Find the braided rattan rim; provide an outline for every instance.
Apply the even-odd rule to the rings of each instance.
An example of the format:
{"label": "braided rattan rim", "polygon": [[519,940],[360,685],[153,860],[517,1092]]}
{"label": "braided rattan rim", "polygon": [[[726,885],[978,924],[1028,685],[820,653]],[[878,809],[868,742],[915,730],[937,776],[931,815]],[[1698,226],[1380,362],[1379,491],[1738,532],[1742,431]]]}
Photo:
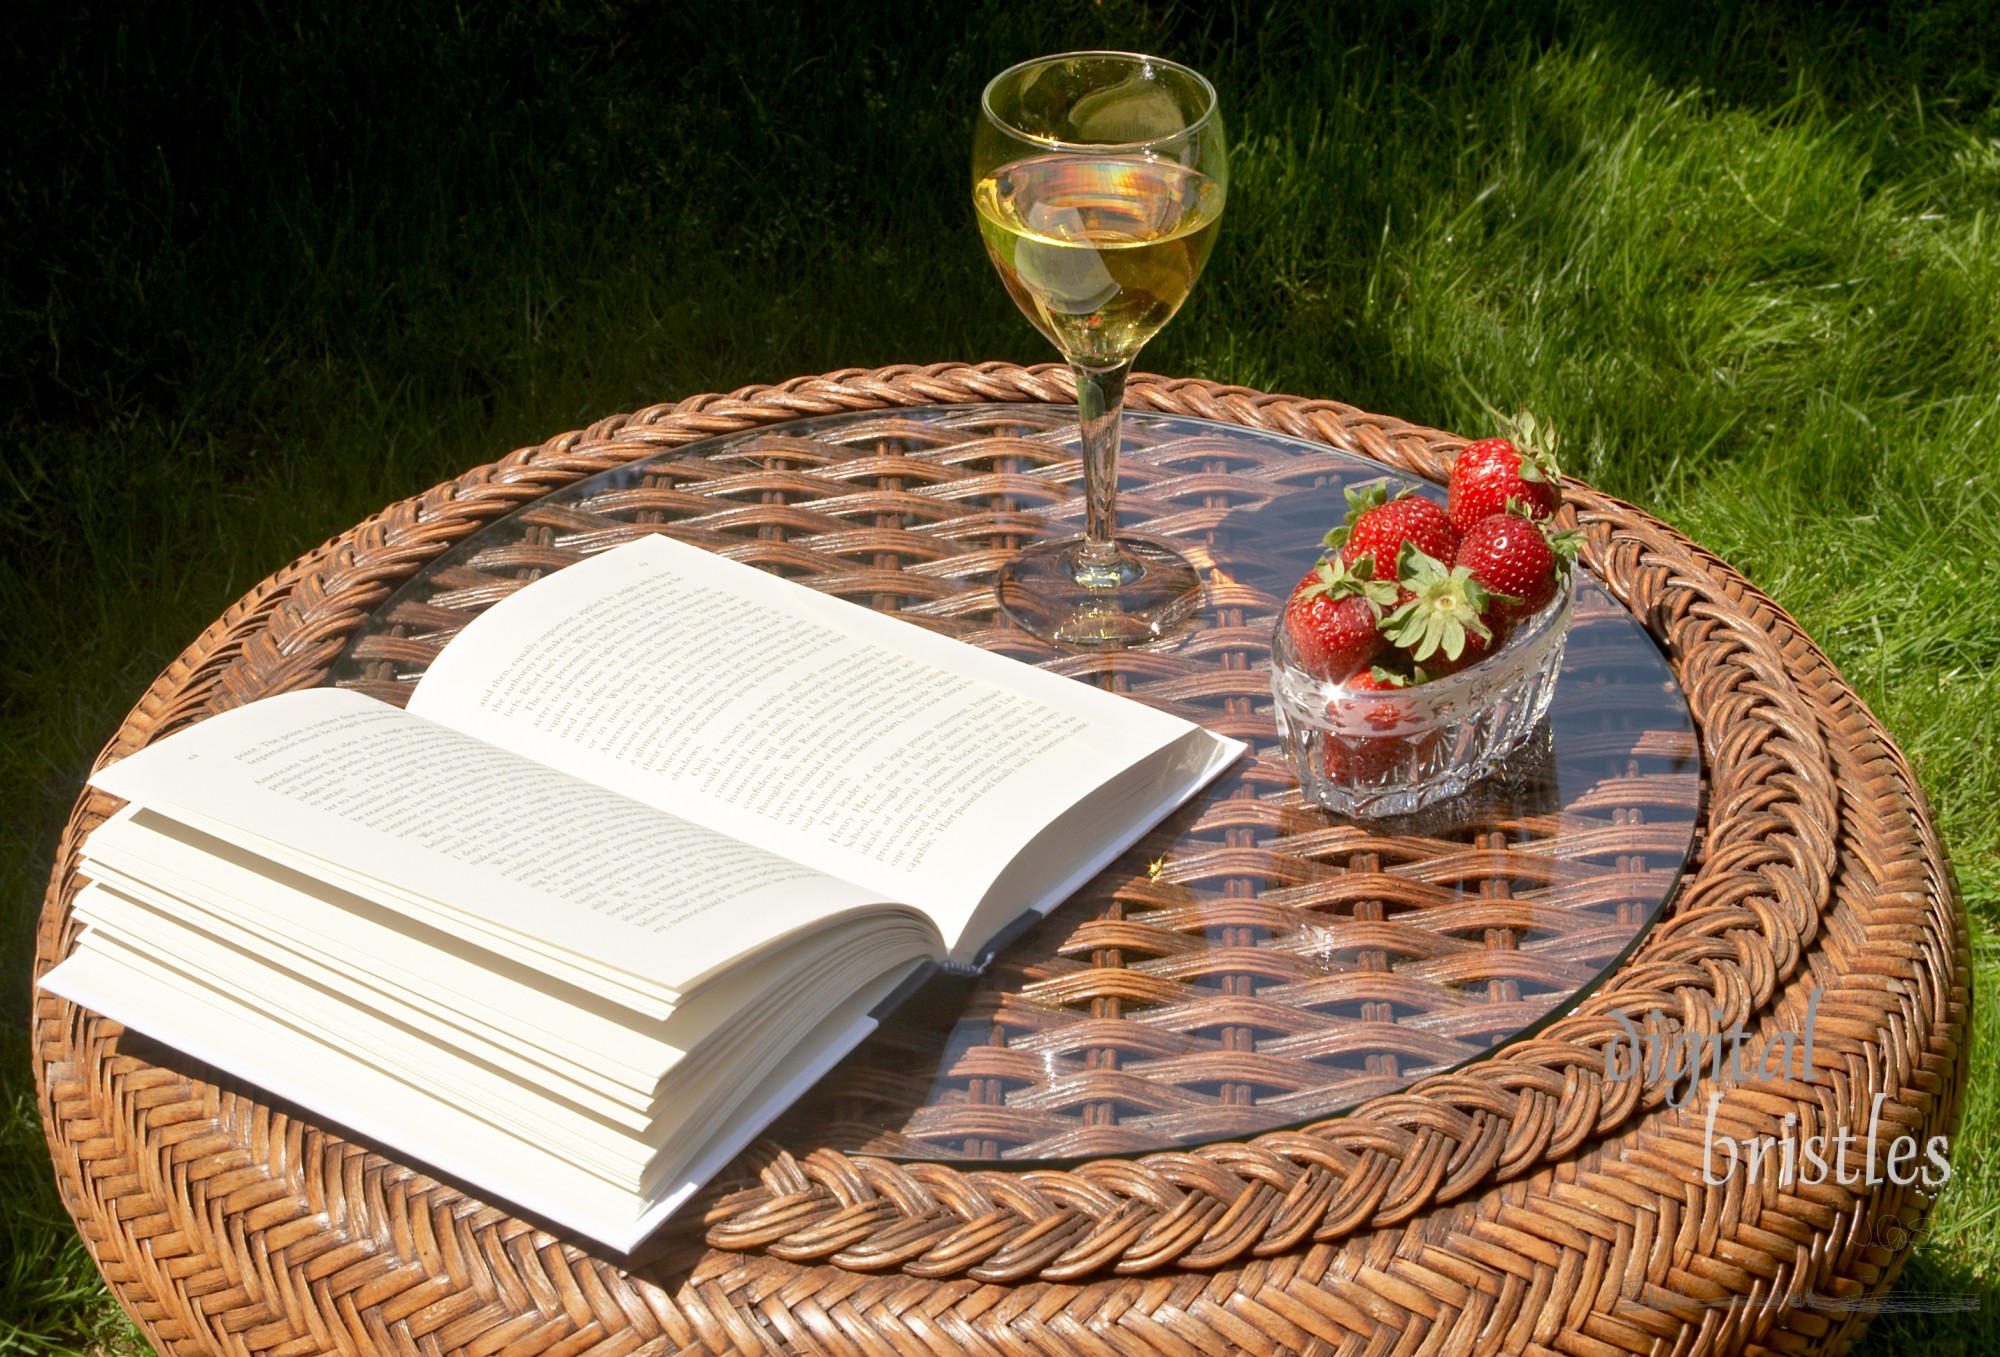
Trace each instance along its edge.
{"label": "braided rattan rim", "polygon": [[[1915,1227],[1925,1204],[1907,1189],[1706,1189],[1687,1180],[1703,1127],[1655,1088],[1604,1079],[1604,1047],[1653,1008],[1702,1031],[1797,1029],[1817,985],[1823,1083],[1759,1083],[1729,1133],[1771,1130],[1787,1109],[1808,1122],[1858,1124],[1879,1091],[1898,1130],[1948,1131],[1962,1084],[1966,962],[1962,918],[1928,814],[1901,755],[1793,621],[1719,561],[1631,507],[1573,485],[1588,561],[1667,649],[1702,732],[1710,787],[1704,837],[1671,913],[1612,982],[1538,1038],[1313,1129],[1057,1172],[970,1171],[833,1154],[766,1157],[753,1184],[710,1205],[705,1240],[628,1273],[251,1099],[120,1052],[118,1028],[45,996],[35,1009],[43,1113],[66,1199],[107,1277],[157,1342],[194,1351],[472,1343],[537,1351],[567,1335],[697,1346],[869,1346],[915,1332],[917,1347],[975,1347],[973,1330],[910,1329],[912,1309],[950,1308],[989,1345],[1049,1324],[1034,1308],[1117,1310],[1115,1327],[1137,1325],[1147,1295],[1226,1343],[1300,1348],[1381,1327],[1440,1336],[1470,1324],[1529,1348],[1586,1319],[1597,1351],[1741,1344],[1784,1328],[1808,1346],[1842,1346],[1864,1320],[1786,1308],[1787,1296],[1880,1288],[1900,1260],[1867,1232],[1877,1216]],[[213,710],[318,681],[359,619],[441,548],[556,484],[713,434],[814,414],[919,404],[1072,399],[1061,369],[942,365],[834,374],[646,409],[520,452],[389,509],[267,579],[206,631],[154,684],[102,756],[113,759]],[[1135,378],[1131,405],[1288,432],[1436,479],[1461,440],[1342,406],[1190,381]],[[95,794],[82,799],[66,831],[42,927],[37,973],[67,951],[77,846],[111,805]],[[1408,1250],[1447,1232],[1476,1271],[1541,1279],[1497,1295]],[[485,1327],[433,1312],[449,1294],[507,1299]],[[1605,1310],[1606,1281],[1666,1288]],[[1722,1311],[1688,1298],[1706,1288],[1757,1302]],[[1160,1279],[1143,1295],[1128,1282],[1061,1283],[1136,1274]],[[1186,1308],[1209,1293],[1237,1319]],[[1609,1246],[1578,1216],[1613,1221]]]}

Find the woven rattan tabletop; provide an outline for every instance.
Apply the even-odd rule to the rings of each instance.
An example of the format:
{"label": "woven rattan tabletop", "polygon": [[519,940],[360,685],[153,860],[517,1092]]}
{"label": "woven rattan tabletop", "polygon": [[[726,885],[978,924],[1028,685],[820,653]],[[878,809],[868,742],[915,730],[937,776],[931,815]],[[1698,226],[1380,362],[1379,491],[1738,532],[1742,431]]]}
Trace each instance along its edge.
{"label": "woven rattan tabletop", "polygon": [[[1300,804],[1281,762],[1258,757],[1028,938],[970,990],[922,996],[637,1258],[606,1257],[58,999],[38,997],[34,1048],[43,1115],[64,1199],[112,1288],[162,1351],[198,1353],[1104,1352],[1839,1351],[1854,1339],[1930,1202],[1919,1185],[1702,1175],[1704,1140],[1883,1124],[1924,1138],[1952,1130],[1964,1076],[1967,966],[1962,918],[1932,823],[1900,753],[1804,634],[1727,566],[1631,506],[1570,486],[1594,578],[1546,747],[1439,818],[1361,829]],[[1070,395],[1057,370],[948,366],[843,373],[653,408],[549,441],[390,508],[261,583],[161,676],[104,752],[110,760],[214,711],[276,691],[342,680],[393,693],[484,600],[633,532],[665,531],[1189,714],[1268,749],[1269,712],[1253,662],[1352,455],[1435,480],[1462,440],[1343,406],[1186,381],[1135,378],[1128,511],[1206,557],[1205,628],[1162,653],[1058,658],[1006,633],[981,585],[1015,544],[1064,512],[1077,471],[1051,431]],[[1657,1037],[1796,1032],[1812,1016],[1818,1068],[1715,1082],[1711,1103],[1674,1103],[1663,1078],[1619,1076],[1612,1054],[1631,1029]],[[79,841],[116,803],[84,796],[61,846],[38,945],[38,974],[69,949]],[[755,455],[672,456],[707,438],[757,430]],[[771,427],[839,414],[840,440]],[[580,482],[664,454],[653,471]],[[1304,439],[1279,445],[1214,423]]]}
{"label": "woven rattan tabletop", "polygon": [[1142,412],[1126,421],[1129,528],[1185,533],[1174,506],[1146,489],[1199,468],[1218,492],[1196,546],[1213,600],[1189,635],[1142,655],[1063,655],[1006,625],[983,567],[1027,539],[1074,530],[1074,498],[1051,498],[1051,479],[1077,452],[1073,408],[985,404],[821,416],[713,438],[589,477],[524,506],[430,562],[356,632],[329,679],[397,702],[463,624],[522,583],[644,532],[663,531],[1166,708],[1252,742],[1254,756],[1005,955],[979,983],[940,976],[773,1131],[798,1156],[825,1147],[920,1159],[1057,1160],[1168,1149],[1310,1122],[1481,1057],[1561,1011],[1623,955],[1665,903],[1692,845],[1700,790],[1693,724],[1670,666],[1644,630],[1595,580],[1587,580],[1548,728],[1499,777],[1419,816],[1360,822],[1317,810],[1300,800],[1271,727],[1267,641],[1280,603],[1346,509],[1342,488],[1385,476],[1379,464],[1290,437],[1228,423]]}

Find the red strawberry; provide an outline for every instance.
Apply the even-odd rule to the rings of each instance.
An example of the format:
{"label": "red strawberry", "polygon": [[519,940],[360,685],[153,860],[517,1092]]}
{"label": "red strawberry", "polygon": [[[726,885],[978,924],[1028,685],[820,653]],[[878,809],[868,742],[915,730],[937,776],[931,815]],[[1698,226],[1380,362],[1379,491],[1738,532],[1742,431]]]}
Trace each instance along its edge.
{"label": "red strawberry", "polygon": [[[1369,669],[1354,674],[1342,685],[1353,692],[1398,692],[1409,686],[1409,680],[1401,674],[1380,666],[1374,666]],[[1349,701],[1348,708],[1359,710],[1365,722],[1379,729],[1393,727],[1401,718],[1399,704],[1385,700],[1366,702]]]}
{"label": "red strawberry", "polygon": [[1455,564],[1468,569],[1473,579],[1497,597],[1496,619],[1510,622],[1537,612],[1554,596],[1558,583],[1559,558],[1543,528],[1520,512],[1494,513],[1472,525],[1463,537]]}
{"label": "red strawberry", "polygon": [[1382,629],[1390,642],[1408,653],[1409,657],[1433,677],[1447,667],[1461,667],[1469,650],[1477,656],[1498,643],[1496,633],[1484,617],[1492,602],[1489,592],[1462,566],[1449,567],[1412,546],[1404,549],[1398,561],[1398,580],[1412,592],[1412,597],[1383,620]]}
{"label": "red strawberry", "polygon": [[1518,502],[1529,518],[1542,519],[1550,518],[1561,503],[1559,473],[1552,454],[1529,448],[1519,449],[1506,438],[1490,438],[1467,445],[1456,459],[1449,479],[1447,504],[1450,521],[1461,534],[1486,517],[1505,510],[1511,502]]}
{"label": "red strawberry", "polygon": [[1338,550],[1342,559],[1352,564],[1365,555],[1373,556],[1377,578],[1390,578],[1405,543],[1413,542],[1419,550],[1439,560],[1449,561],[1455,556],[1458,535],[1444,509],[1406,489],[1393,498],[1388,497],[1385,483],[1377,482],[1357,490],[1346,491],[1349,511],[1346,525],[1327,534],[1327,545]]}
{"label": "red strawberry", "polygon": [[1398,588],[1390,581],[1373,579],[1373,560],[1365,560],[1350,567],[1345,561],[1322,561],[1296,585],[1286,607],[1285,624],[1299,665],[1317,677],[1339,682],[1365,668],[1387,643],[1378,630],[1383,608],[1394,603]]}
{"label": "red strawberry", "polygon": [[1475,632],[1467,631],[1464,648],[1456,658],[1448,657],[1442,650],[1433,655],[1431,659],[1416,667],[1419,681],[1426,682],[1454,674],[1479,662],[1500,649],[1505,643],[1508,632],[1507,622],[1487,620],[1491,639],[1483,638]]}
{"label": "red strawberry", "polygon": [[[1407,737],[1393,734],[1368,735],[1328,730],[1323,737],[1323,755],[1329,779],[1351,785],[1379,781],[1394,771],[1409,752]],[[1387,732],[1402,720],[1400,705],[1394,699],[1338,699],[1334,714],[1351,728],[1351,717],[1357,714],[1365,725]],[[1344,684],[1351,692],[1395,692],[1404,687],[1407,681],[1400,675],[1378,667],[1355,674]]]}
{"label": "red strawberry", "polygon": [[1329,731],[1325,733],[1323,754],[1327,777],[1330,781],[1351,786],[1382,781],[1398,768],[1407,751],[1406,741],[1401,736],[1351,736]]}

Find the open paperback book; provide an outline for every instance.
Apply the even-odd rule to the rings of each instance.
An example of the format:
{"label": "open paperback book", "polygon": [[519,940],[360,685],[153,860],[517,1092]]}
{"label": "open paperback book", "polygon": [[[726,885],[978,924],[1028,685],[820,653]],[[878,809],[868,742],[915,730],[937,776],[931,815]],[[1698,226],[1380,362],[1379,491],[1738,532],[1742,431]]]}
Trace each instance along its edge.
{"label": "open paperback book", "polygon": [[486,610],[443,650],[403,710],[352,692],[322,688],[272,697],[214,716],[102,771],[92,783],[129,803],[85,842],[78,945],[42,986],[617,1250],[630,1250],[874,1027],[876,1009],[925,963],[974,967],[996,934],[1053,907],[1236,758],[1243,746],[1174,717],[656,535],[556,572]]}

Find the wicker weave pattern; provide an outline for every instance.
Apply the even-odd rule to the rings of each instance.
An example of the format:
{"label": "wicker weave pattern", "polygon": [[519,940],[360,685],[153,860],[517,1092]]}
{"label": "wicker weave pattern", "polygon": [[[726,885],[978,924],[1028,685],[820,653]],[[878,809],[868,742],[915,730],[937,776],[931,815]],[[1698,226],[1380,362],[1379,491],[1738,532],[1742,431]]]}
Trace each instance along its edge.
{"label": "wicker weave pattern", "polygon": [[[1074,509],[1044,477],[1073,473],[1074,411],[990,404],[798,422],[705,443],[577,483],[482,531],[428,567],[357,632],[331,678],[396,702],[468,619],[534,577],[656,528],[993,648],[1003,648],[1241,737],[1258,755],[1062,914],[1019,947],[970,996],[955,982],[935,984],[797,1109],[773,1140],[802,1154],[824,1147],[926,1159],[1051,1159],[1139,1153],[1246,1136],[1323,1117],[1481,1056],[1563,1005],[1617,957],[1665,900],[1690,845],[1698,796],[1693,735],[1655,650],[1616,602],[1588,583],[1579,601],[1555,750],[1398,832],[1330,819],[1301,804],[1270,724],[1266,643],[1281,599],[1342,504],[1337,484],[1309,490],[1335,466],[1357,480],[1381,468],[1316,447],[1190,420],[1128,419],[1124,463],[1138,515],[1200,534],[1223,600],[1198,633],[1165,652],[1062,657],[1003,624],[988,573],[1042,522],[1043,504]],[[965,1033],[943,1088],[932,1086],[944,1036],[916,1016]]]}
{"label": "wicker weave pattern", "polygon": [[[1865,1125],[1876,1092],[1886,1125],[1926,1135],[1949,1129],[1963,1078],[1965,935],[1942,855],[1907,766],[1791,619],[1722,565],[1642,514],[1577,487],[1593,565],[1670,651],[1701,728],[1710,784],[1703,848],[1673,913],[1610,985],[1538,1039],[1317,1129],[1057,1173],[972,1172],[821,1152],[800,1160],[774,1151],[753,1186],[713,1205],[706,1245],[681,1237],[647,1266],[622,1270],[195,1073],[90,1016],[43,999],[36,1028],[43,1108],[67,1201],[114,1287],[163,1348],[192,1352],[772,1350],[885,1351],[1839,1350],[1865,1320],[1786,1304],[1807,1292],[1865,1296],[1891,1279],[1898,1255],[1874,1232],[1884,1218],[1914,1228],[1924,1205],[1908,1188],[1698,1183],[1703,1125],[1696,1110],[1661,1107],[1660,1090],[1603,1079],[1614,1014],[1660,1008],[1699,1029],[1796,1030],[1818,985],[1822,1083],[1763,1083],[1724,1102],[1730,1135],[1775,1132],[1787,1111],[1814,1127]],[[122,753],[218,706],[318,680],[358,618],[442,545],[553,484],[704,434],[842,408],[1067,396],[1050,370],[943,368],[844,374],[642,412],[522,453],[385,513],[259,586],[156,682],[107,753]],[[1133,404],[1280,429],[1434,475],[1457,441],[1343,408],[1190,382],[1134,382]],[[66,948],[77,839],[108,807],[89,797],[70,824],[44,920],[39,965]]]}

